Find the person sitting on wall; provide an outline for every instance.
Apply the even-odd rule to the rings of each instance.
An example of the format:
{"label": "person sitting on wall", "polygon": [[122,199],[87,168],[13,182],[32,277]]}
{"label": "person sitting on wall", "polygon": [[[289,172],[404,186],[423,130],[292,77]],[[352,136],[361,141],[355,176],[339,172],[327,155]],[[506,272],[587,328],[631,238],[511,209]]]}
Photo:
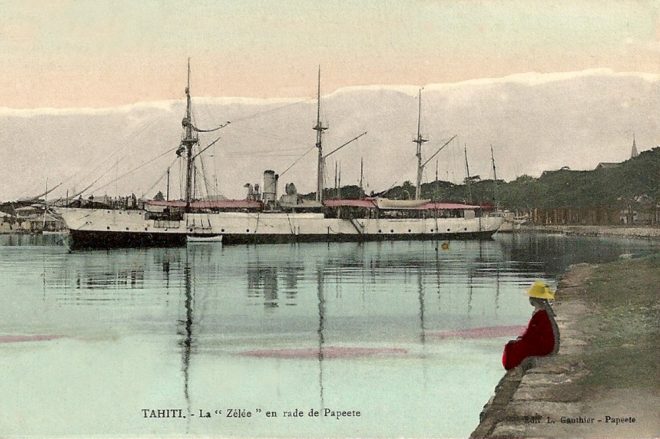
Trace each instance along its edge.
{"label": "person sitting on wall", "polygon": [[506,370],[514,368],[525,362],[529,362],[534,357],[550,355],[558,352],[560,341],[559,329],[554,318],[555,314],[550,305],[548,300],[554,300],[554,294],[546,284],[537,280],[527,292],[531,304],[535,309],[524,333],[515,340],[511,340],[505,345],[502,360],[503,365]]}

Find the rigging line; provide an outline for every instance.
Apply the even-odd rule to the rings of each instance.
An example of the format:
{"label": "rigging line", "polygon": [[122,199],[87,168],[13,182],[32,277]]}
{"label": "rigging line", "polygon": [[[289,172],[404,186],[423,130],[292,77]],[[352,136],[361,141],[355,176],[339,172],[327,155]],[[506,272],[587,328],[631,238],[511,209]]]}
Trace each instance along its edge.
{"label": "rigging line", "polygon": [[179,196],[181,200],[183,197],[183,158],[180,158],[179,163]]}
{"label": "rigging line", "polygon": [[317,100],[315,98],[306,99],[290,103],[274,108],[254,113],[250,115],[240,118],[234,120],[234,123],[242,122],[248,120],[249,120],[271,113],[278,111],[285,108],[304,103],[306,103]]}
{"label": "rigging line", "polygon": [[288,171],[299,161],[306,155],[317,147],[315,145],[310,148],[304,153],[299,157],[288,167],[281,173],[280,172],[280,177],[281,177]]}
{"label": "rigging line", "polygon": [[[118,160],[115,165],[109,168],[95,179],[92,183],[87,186],[81,191],[80,191],[72,196],[71,198],[74,198],[81,195],[88,190],[93,186],[100,180],[115,168],[115,166],[118,166],[119,162]],[[109,184],[112,183],[111,181]]]}
{"label": "rigging line", "polygon": [[178,158],[179,157],[175,157],[175,158],[170,164],[167,168],[165,172],[154,182],[154,184],[145,191],[143,193],[141,197],[142,199],[149,192],[166,176],[169,171],[171,167]]}
{"label": "rigging line", "polygon": [[85,192],[100,180],[103,176],[104,175],[101,175],[89,185],[82,190],[75,194],[70,197],[72,199],[83,194]]}
{"label": "rigging line", "polygon": [[226,123],[219,126],[215,128],[209,129],[201,129],[197,127],[191,123],[191,126],[195,131],[200,132],[207,133],[217,131],[223,128],[232,122],[228,121]]}
{"label": "rigging line", "polygon": [[[203,183],[206,187],[206,196],[210,195],[208,189],[209,183],[203,170],[202,170],[201,174]],[[202,188],[201,184],[198,180],[200,173],[196,173],[197,177],[195,179],[195,187],[199,186],[200,192],[201,195],[201,188]],[[197,166],[195,166],[195,172],[197,172]]]}
{"label": "rigging line", "polygon": [[178,146],[170,149],[148,161],[144,162],[140,165],[130,170],[119,176],[114,180],[107,183],[95,189],[95,190],[99,190],[104,188],[109,185],[119,180],[152,162],[174,151],[180,147]]}
{"label": "rigging line", "polygon": [[302,131],[298,132],[292,131],[287,131],[286,135],[283,135],[264,131],[262,127],[254,127],[254,125],[249,125],[237,126],[232,123],[232,131],[237,137],[254,135],[258,139],[262,141],[264,140],[288,142],[289,143],[294,143],[300,139],[300,137],[304,135]]}
{"label": "rigging line", "polygon": [[273,153],[259,153],[255,154],[246,152],[240,153],[242,152],[235,152],[226,154],[227,157],[296,157],[300,154],[296,153],[285,153],[281,154]]}
{"label": "rigging line", "polygon": [[245,148],[241,148],[240,150],[231,150],[225,149],[226,153],[234,155],[237,154],[243,154],[247,155],[260,154],[281,153],[285,154],[289,153],[293,153],[293,154],[302,152],[306,150],[309,146],[305,146],[301,147],[289,148],[275,149],[271,148],[267,149],[255,150],[245,150]]}
{"label": "rigging line", "polygon": [[204,152],[216,143],[222,138],[220,137],[219,137],[215,139],[215,140],[205,147],[203,149],[193,156],[192,155],[192,159],[194,159],[201,155]]}
{"label": "rigging line", "polygon": [[324,155],[323,158],[324,159],[338,151],[349,144],[363,136],[367,134],[367,132],[366,131],[348,141],[331,151],[331,152]]}
{"label": "rigging line", "polygon": [[[210,194],[208,190],[209,183],[207,178],[204,172],[202,171],[201,175],[203,182],[206,187],[207,192],[207,196],[210,196]],[[199,182],[196,182],[196,184],[199,184]],[[201,190],[201,185],[200,188]],[[218,195],[217,193],[216,195]]]}
{"label": "rigging line", "polygon": [[[97,165],[88,172],[79,180],[83,181],[86,180],[96,173],[96,171],[108,162],[118,154],[123,153],[128,147],[132,146],[131,142],[121,142],[125,144],[121,149],[116,149],[109,155],[105,155],[104,159],[99,161]],[[135,128],[132,132],[128,134],[125,138],[132,137],[137,138],[145,133],[147,129],[156,123],[159,119],[152,119],[151,121],[142,123]],[[96,161],[94,157],[86,163],[92,163]],[[69,180],[77,174],[70,174],[72,175],[64,181]],[[105,151],[101,151],[101,155],[105,153]]]}
{"label": "rigging line", "polygon": [[207,198],[211,195],[209,191],[209,185],[206,174],[204,162],[203,157],[200,157],[201,171],[206,193]]}
{"label": "rigging line", "polygon": [[195,131],[197,132],[201,132],[205,133],[217,131],[225,127],[231,123],[230,121],[226,121],[225,123],[220,125],[217,127],[209,129],[201,129],[194,125],[193,121],[197,120],[196,119],[196,113],[197,112],[193,111],[191,117],[192,115],[192,120],[190,123],[191,128]]}
{"label": "rigging line", "polygon": [[426,160],[422,166],[423,167],[424,167],[440,152],[448,145],[458,136],[456,135],[455,135],[452,137],[447,141],[432,155]]}
{"label": "rigging line", "polygon": [[32,200],[36,200],[42,197],[47,195],[52,192],[63,184],[63,182],[60,182],[60,183],[50,189],[49,189],[44,192],[39,194],[39,195],[32,197],[29,198]]}

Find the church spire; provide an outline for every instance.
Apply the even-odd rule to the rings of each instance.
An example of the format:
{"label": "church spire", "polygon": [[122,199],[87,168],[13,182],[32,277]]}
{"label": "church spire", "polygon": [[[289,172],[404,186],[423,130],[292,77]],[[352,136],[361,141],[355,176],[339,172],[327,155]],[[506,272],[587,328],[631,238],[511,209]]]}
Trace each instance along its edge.
{"label": "church spire", "polygon": [[635,136],[634,132],[633,134],[633,141],[631,154],[631,158],[634,158],[638,156],[639,154],[637,150]]}

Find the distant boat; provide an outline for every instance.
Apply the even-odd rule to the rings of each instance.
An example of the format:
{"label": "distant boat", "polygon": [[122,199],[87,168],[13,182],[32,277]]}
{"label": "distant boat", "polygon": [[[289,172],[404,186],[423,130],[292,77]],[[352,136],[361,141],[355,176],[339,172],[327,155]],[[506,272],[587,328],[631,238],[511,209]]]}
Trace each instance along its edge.
{"label": "distant boat", "polygon": [[498,230],[498,233],[510,233],[519,231],[522,229],[522,225],[526,224],[528,222],[528,218],[519,216],[515,216],[514,212],[506,211],[495,211],[490,214],[491,216],[496,217],[500,217],[504,220],[502,224]]}

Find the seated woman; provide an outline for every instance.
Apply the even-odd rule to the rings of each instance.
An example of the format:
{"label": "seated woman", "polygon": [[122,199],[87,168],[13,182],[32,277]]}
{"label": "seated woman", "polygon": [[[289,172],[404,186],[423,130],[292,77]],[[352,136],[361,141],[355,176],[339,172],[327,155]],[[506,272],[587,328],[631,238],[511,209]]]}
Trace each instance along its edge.
{"label": "seated woman", "polygon": [[537,280],[528,291],[530,303],[536,308],[524,333],[515,340],[509,341],[505,346],[502,359],[504,369],[509,370],[516,367],[525,361],[529,361],[533,357],[555,354],[559,348],[560,339],[558,327],[554,318],[555,314],[548,301],[554,299],[554,294],[546,284]]}

